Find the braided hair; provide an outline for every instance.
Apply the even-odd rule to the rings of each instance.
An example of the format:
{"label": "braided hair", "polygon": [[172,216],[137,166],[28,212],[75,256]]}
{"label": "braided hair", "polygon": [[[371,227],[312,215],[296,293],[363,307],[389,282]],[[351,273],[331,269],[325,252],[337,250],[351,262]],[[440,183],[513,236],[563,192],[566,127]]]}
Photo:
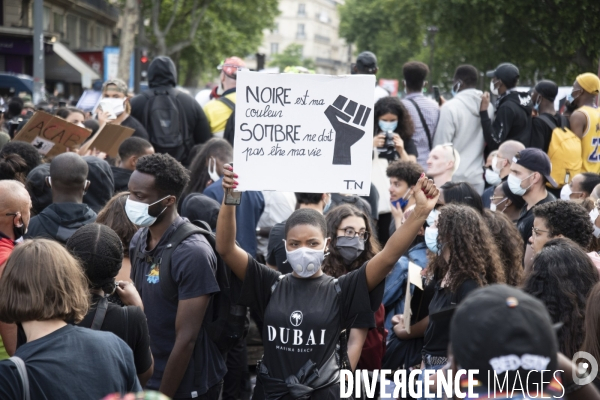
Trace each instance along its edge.
{"label": "braided hair", "polygon": [[94,289],[101,289],[108,294],[112,294],[116,288],[115,277],[118,273],[121,267],[123,258],[123,245],[118,235],[110,228],[104,225],[93,223],[79,228],[69,239],[66,244],[67,250],[74,256],[80,260],[83,269],[89,281],[90,287]]}

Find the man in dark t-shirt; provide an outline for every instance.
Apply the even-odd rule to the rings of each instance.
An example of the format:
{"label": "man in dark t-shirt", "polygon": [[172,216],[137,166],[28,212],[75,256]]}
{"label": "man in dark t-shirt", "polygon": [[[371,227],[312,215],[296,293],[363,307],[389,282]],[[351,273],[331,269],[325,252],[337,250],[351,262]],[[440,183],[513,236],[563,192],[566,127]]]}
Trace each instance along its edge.
{"label": "man in dark t-shirt", "polygon": [[134,170],[138,159],[143,156],[155,153],[153,146],[146,140],[134,137],[130,137],[124,141],[119,147],[118,151],[120,162],[118,166],[111,166],[114,179],[114,192],[116,193],[128,190],[128,185],[130,177]]}
{"label": "man in dark t-shirt", "polygon": [[559,127],[568,125],[566,118],[555,112],[554,101],[558,93],[558,86],[554,82],[547,80],[542,80],[536,84],[532,94],[532,101],[534,109],[537,113],[537,117],[532,119],[532,126],[531,147],[538,148],[547,153],[552,136],[553,127],[559,126]]}
{"label": "man in dark t-shirt", "polygon": [[[226,371],[225,362],[218,349],[202,330],[202,322],[212,294],[220,290],[215,278],[216,256],[204,236],[196,234],[188,237],[177,246],[171,256],[171,276],[177,287],[177,302],[165,297],[160,282],[160,270],[163,252],[176,229],[187,221],[177,214],[177,201],[189,179],[187,170],[170,155],[155,154],[141,157],[138,161],[129,183],[130,194],[125,207],[128,217],[134,224],[144,227],[137,232],[130,243],[131,276],[143,302],[151,340],[150,345],[155,361],[154,374],[146,386],[150,389],[157,390],[175,399],[205,398],[210,400],[218,398]],[[199,350],[201,357],[194,356]]]}
{"label": "man in dark t-shirt", "polygon": [[550,176],[551,168],[551,164],[549,158],[542,150],[534,148],[528,148],[523,150],[516,155],[510,168],[510,173],[508,179],[508,184],[510,189],[514,194],[522,196],[526,203],[522,210],[517,223],[517,227],[523,239],[525,249],[532,231],[534,217],[532,209],[537,205],[557,200],[554,196],[546,190],[546,182],[550,183],[553,187],[557,187],[556,181]]}
{"label": "man in dark t-shirt", "polygon": [[[285,236],[285,225],[288,220],[284,220],[273,227],[270,232],[269,237],[267,257],[267,266],[277,270],[283,274],[291,273],[292,269],[286,261],[287,259],[284,242]],[[331,194],[321,193],[295,193],[298,207],[299,209],[306,208],[311,208],[323,214],[330,207],[331,201]]]}

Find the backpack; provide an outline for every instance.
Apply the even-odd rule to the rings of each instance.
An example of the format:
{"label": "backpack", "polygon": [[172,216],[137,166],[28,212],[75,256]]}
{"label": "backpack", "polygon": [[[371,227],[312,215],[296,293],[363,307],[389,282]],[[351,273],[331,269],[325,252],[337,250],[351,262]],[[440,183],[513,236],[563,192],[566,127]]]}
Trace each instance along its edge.
{"label": "backpack", "polygon": [[151,89],[143,93],[147,100],[144,110],[143,122],[149,136],[150,141],[153,145],[157,153],[166,153],[181,161],[185,158],[189,148],[193,147],[193,142],[188,130],[186,117],[182,105],[178,99],[178,92],[172,88],[164,88],[160,89]]}
{"label": "backpack", "polygon": [[385,316],[385,309],[382,303],[379,308],[375,313],[376,328],[369,330],[363,346],[360,358],[357,365],[357,369],[362,369],[370,371],[379,370],[381,369],[386,348],[387,331],[384,326]]}
{"label": "backpack", "polygon": [[232,110],[231,114],[227,121],[223,134],[223,138],[230,143],[232,147],[234,146],[235,128],[235,108],[236,104],[229,99],[225,97],[220,97],[218,100],[222,102]]}
{"label": "backpack", "polygon": [[[560,126],[557,125],[553,118],[543,115],[538,116],[552,129],[552,135],[547,153],[551,162],[551,176],[556,182],[559,188],[569,183],[572,178],[581,172],[582,168],[582,154],[581,139],[574,134],[569,128],[567,120],[564,116],[560,116]],[[547,187],[552,187],[548,182]]]}
{"label": "backpack", "polygon": [[[214,252],[217,260],[217,266],[215,275],[220,291],[212,296],[206,311],[202,325],[202,329],[196,342],[200,341],[203,331],[224,356],[231,349],[244,340],[248,332],[249,324],[247,317],[247,307],[235,305],[241,293],[242,283],[232,272],[223,261],[216,251],[216,239],[209,226],[203,221],[196,220],[192,222],[186,222],[179,226],[171,236],[159,259],[153,261],[159,263],[159,282],[164,298],[174,302],[178,302],[178,292],[177,285],[171,276],[171,257],[178,245],[191,235],[200,234],[207,240]],[[131,258],[134,277],[138,272],[135,266],[136,257],[140,257],[143,241],[139,241]],[[202,359],[201,346],[195,346],[194,355],[195,365],[199,367]],[[195,381],[199,380],[198,371],[196,371]]]}

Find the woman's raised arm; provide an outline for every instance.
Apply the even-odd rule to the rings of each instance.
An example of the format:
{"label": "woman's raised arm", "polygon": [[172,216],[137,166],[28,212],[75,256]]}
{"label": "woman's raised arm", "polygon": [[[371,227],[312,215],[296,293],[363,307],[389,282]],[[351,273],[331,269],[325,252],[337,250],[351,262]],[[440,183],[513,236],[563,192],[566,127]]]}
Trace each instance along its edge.
{"label": "woman's raised arm", "polygon": [[[224,201],[227,196],[223,195],[223,203],[219,213],[216,230],[216,247],[217,251],[223,260],[240,280],[244,280],[245,278],[248,261],[248,254],[235,243],[236,232],[235,206],[225,205]],[[230,165],[226,164],[224,167],[224,174],[222,184],[224,191],[237,186],[236,175]]]}

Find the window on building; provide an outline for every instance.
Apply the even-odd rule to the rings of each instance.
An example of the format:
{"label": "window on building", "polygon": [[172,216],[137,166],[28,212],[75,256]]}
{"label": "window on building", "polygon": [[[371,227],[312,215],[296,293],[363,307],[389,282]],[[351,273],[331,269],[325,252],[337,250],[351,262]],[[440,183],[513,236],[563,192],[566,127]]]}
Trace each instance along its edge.
{"label": "window on building", "polygon": [[279,44],[277,43],[271,43],[271,49],[270,53],[271,55],[276,54],[278,54],[279,50]]}
{"label": "window on building", "polygon": [[71,15],[67,15],[67,27],[66,36],[68,41],[71,48],[78,48],[78,31],[77,33],[78,27],[78,17]]}
{"label": "window on building", "polygon": [[305,25],[303,24],[298,24],[297,31],[297,38],[301,39],[304,38],[305,38]]}
{"label": "window on building", "polygon": [[64,32],[64,16],[61,14],[55,12],[54,14],[53,12],[53,31],[56,32],[60,33]]}
{"label": "window on building", "polygon": [[276,22],[271,30],[271,33],[275,33],[273,34],[279,33],[279,24],[277,23]]}
{"label": "window on building", "polygon": [[304,3],[300,3],[298,6],[298,15],[301,16],[305,16],[306,14],[305,4]]}
{"label": "window on building", "polygon": [[79,48],[85,49],[86,48],[90,47],[89,38],[89,30],[88,21],[82,18],[81,18],[79,22],[79,33],[80,39]]}
{"label": "window on building", "polygon": [[96,25],[95,29],[94,42],[95,47],[103,47],[105,43],[105,39],[104,28],[103,26]]}
{"label": "window on building", "polygon": [[51,10],[49,7],[44,6],[43,9],[43,29],[44,31],[48,31],[50,30]]}

